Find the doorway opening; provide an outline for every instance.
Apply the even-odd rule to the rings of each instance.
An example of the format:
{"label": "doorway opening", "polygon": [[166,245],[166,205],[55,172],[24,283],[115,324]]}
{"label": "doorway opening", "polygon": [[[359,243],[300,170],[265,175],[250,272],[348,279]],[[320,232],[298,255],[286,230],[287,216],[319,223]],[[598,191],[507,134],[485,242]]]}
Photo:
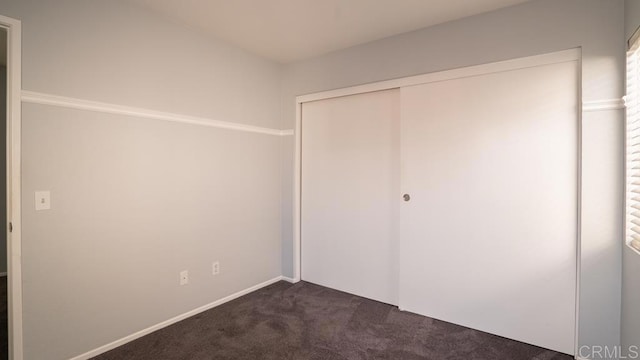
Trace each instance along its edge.
{"label": "doorway opening", "polygon": [[[8,360],[8,287],[7,275],[8,273],[7,265],[8,261],[7,252],[7,237],[8,233],[7,228],[8,221],[7,214],[7,191],[0,191],[0,299],[0,358]],[[0,188],[7,189],[7,150],[7,91],[8,87],[7,76],[7,56],[8,34],[6,29],[0,27],[0,114],[0,118],[4,126],[0,126]]]}

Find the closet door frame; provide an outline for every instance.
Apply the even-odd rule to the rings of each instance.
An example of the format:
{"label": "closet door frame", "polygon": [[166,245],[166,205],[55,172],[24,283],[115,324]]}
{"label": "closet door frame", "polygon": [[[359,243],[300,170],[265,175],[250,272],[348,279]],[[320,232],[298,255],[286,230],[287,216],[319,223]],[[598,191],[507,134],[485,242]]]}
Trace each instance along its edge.
{"label": "closet door frame", "polygon": [[[302,140],[301,128],[302,120],[302,103],[364,93],[391,89],[480,75],[571,61],[578,61],[579,80],[582,76],[581,61],[581,48],[573,48],[568,50],[497,62],[442,71],[378,82],[304,95],[296,96],[296,119],[294,132],[295,142],[294,165],[294,183],[293,226],[294,236],[293,240],[294,274],[293,282],[301,281],[301,214]],[[576,259],[577,270],[576,291],[576,339],[578,338],[580,269],[581,235],[580,229],[581,217],[581,189],[582,179],[581,164],[578,162],[578,199]],[[582,102],[578,101],[578,130],[581,134],[582,112]],[[581,159],[581,135],[578,139],[578,159]],[[579,87],[578,92],[578,100],[582,98]]]}
{"label": "closet door frame", "polygon": [[22,360],[24,355],[23,342],[23,330],[22,257],[21,253],[22,243],[21,190],[21,127],[22,119],[21,115],[22,73],[22,26],[20,20],[0,15],[0,28],[6,29],[7,37],[7,110],[5,125],[7,130],[6,145],[7,166],[6,170],[7,216],[7,263],[8,281],[7,285],[8,315],[8,343],[9,359]]}

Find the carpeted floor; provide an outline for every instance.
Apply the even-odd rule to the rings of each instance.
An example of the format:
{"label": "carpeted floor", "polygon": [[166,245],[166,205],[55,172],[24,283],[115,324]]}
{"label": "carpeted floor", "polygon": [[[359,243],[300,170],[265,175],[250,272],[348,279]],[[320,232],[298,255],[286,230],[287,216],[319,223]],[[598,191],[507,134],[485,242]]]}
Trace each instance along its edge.
{"label": "carpeted floor", "polygon": [[94,358],[99,360],[150,359],[156,360],[183,359],[195,360],[200,359],[271,359],[275,360],[290,359],[300,360],[377,359],[402,360],[422,359],[553,360],[573,359],[570,356],[418,315],[399,311],[396,307],[305,282],[294,284],[279,282],[272,285],[170,326]]}
{"label": "carpeted floor", "polygon": [[8,359],[8,325],[7,298],[8,294],[7,289],[7,276],[2,276],[0,279],[0,359]]}

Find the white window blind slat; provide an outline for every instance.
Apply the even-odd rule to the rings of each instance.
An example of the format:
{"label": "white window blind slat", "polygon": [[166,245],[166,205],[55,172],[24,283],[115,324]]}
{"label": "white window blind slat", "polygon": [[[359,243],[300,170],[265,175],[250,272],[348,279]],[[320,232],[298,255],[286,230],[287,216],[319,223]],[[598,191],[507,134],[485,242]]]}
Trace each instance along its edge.
{"label": "white window blind slat", "polygon": [[640,254],[640,47],[637,42],[631,45],[630,50],[627,54],[627,86],[625,99],[626,113],[626,201],[625,232],[626,243]]}

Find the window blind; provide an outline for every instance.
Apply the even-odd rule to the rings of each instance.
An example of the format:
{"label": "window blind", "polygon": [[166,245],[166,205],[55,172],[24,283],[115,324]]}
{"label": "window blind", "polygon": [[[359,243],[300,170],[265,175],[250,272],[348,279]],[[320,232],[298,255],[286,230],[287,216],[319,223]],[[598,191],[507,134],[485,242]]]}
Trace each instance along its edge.
{"label": "window blind", "polygon": [[627,53],[627,77],[626,81],[627,85],[625,100],[626,114],[626,217],[625,221],[626,225],[625,233],[626,243],[632,248],[640,253],[640,44],[637,36],[634,36],[630,42],[629,50]]}

